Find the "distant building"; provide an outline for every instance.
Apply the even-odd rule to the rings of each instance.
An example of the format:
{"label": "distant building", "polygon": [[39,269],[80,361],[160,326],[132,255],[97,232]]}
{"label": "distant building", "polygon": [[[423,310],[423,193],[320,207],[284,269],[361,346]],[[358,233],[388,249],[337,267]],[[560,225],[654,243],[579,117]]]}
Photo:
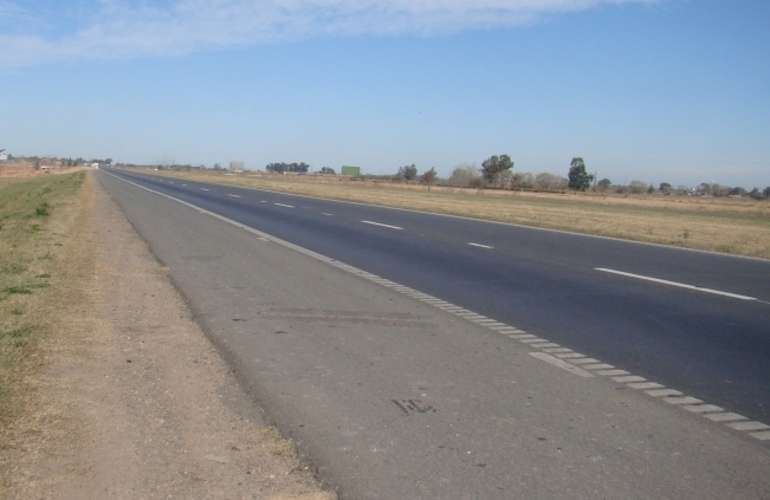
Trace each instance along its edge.
{"label": "distant building", "polygon": [[346,176],[360,176],[361,174],[361,167],[357,166],[342,166],[341,169],[341,175]]}
{"label": "distant building", "polygon": [[0,154],[0,161],[2,161],[3,162],[8,160],[8,155],[6,154]]}
{"label": "distant building", "polygon": [[229,170],[235,172],[242,172],[244,169],[244,162],[240,161],[231,161],[229,164]]}

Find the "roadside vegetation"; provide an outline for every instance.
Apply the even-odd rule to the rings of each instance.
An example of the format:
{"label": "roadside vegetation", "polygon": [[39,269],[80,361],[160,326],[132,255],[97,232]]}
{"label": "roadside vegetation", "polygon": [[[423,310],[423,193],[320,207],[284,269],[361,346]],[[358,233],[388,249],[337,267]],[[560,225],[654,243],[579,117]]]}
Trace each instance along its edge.
{"label": "roadside vegetation", "polygon": [[[770,198],[770,189],[752,191],[754,195],[734,196],[720,186],[705,184],[693,189],[673,188],[667,183],[661,183],[658,189],[636,180],[627,186],[616,186],[606,178],[596,182],[587,172],[582,158],[574,158],[571,165],[572,179],[551,174],[512,173],[513,165],[505,154],[487,159],[481,169],[472,164],[459,165],[448,179],[434,179],[434,169],[425,172],[432,182],[425,182],[414,165],[401,166],[394,176],[288,175],[249,171],[236,174],[223,170],[175,168],[152,171],[156,174],[339,200],[410,209],[560,230],[770,259]],[[571,179],[578,188],[569,189]]]}
{"label": "roadside vegetation", "polygon": [[15,420],[23,414],[30,389],[27,385],[27,375],[38,367],[41,360],[38,352],[39,342],[48,332],[53,312],[48,305],[49,298],[58,292],[50,286],[57,273],[57,256],[66,242],[64,238],[71,207],[84,179],[84,172],[65,175],[46,175],[23,179],[0,178],[0,448],[8,445],[6,437]]}

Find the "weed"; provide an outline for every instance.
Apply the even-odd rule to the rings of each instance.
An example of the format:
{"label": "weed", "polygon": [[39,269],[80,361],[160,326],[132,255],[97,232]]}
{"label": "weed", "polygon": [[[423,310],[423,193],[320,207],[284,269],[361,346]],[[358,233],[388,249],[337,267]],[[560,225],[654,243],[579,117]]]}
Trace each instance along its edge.
{"label": "weed", "polygon": [[24,314],[24,311],[20,308],[16,307],[10,310],[11,315],[20,316]]}
{"label": "weed", "polygon": [[10,286],[3,289],[4,292],[8,294],[31,294],[32,292],[29,287],[22,285],[13,285],[15,286]]}
{"label": "weed", "polygon": [[50,214],[49,210],[50,206],[47,202],[43,201],[39,206],[35,208],[35,212],[37,216],[46,216],[50,215]]}
{"label": "weed", "polygon": [[8,274],[18,274],[22,273],[27,270],[27,267],[21,264],[14,262],[6,265],[2,268],[2,272]]}
{"label": "weed", "polygon": [[27,337],[35,328],[31,325],[27,324],[14,329],[4,331],[0,331],[0,339],[6,340],[7,339],[17,339]]}

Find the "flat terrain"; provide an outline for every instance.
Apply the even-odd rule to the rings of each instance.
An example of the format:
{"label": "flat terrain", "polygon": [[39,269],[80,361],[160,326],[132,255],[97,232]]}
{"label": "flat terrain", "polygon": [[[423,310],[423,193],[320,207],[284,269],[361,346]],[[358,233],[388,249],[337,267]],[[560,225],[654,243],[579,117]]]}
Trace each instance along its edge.
{"label": "flat terrain", "polygon": [[761,200],[653,194],[632,195],[581,193],[552,194],[508,191],[464,189],[373,181],[360,181],[340,176],[310,176],[262,174],[254,173],[234,175],[211,171],[204,172],[158,171],[141,170],[146,173],[297,194],[453,215],[612,237],[770,259],[770,200]]}
{"label": "flat terrain", "polygon": [[[0,234],[2,261],[0,308],[2,312],[3,398],[4,405],[0,430],[0,498],[18,499],[191,498],[310,500],[330,500],[334,495],[321,491],[307,466],[299,462],[292,445],[266,424],[261,412],[243,392],[230,371],[195,323],[161,267],[93,176],[44,176],[30,180],[0,180],[6,210],[11,187],[22,201],[30,194],[34,204],[22,207],[20,217],[4,219]],[[47,202],[48,216],[34,213],[42,202],[33,197],[42,194]],[[60,181],[75,184],[61,192],[47,183]],[[11,227],[22,226],[23,231],[13,237]]]}
{"label": "flat terrain", "polygon": [[[766,364],[749,362],[767,351],[767,262],[763,261],[432,215],[113,171],[98,172],[98,177],[161,261],[203,325],[277,423],[317,465],[322,478],[339,488],[340,498],[501,498],[765,498],[770,490],[767,477],[769,426],[710,397],[724,387],[765,391]],[[619,277],[598,271],[599,266],[647,274],[649,269],[709,288],[718,283],[764,299],[764,303]],[[717,363],[739,363],[740,381],[709,360],[713,354]]]}

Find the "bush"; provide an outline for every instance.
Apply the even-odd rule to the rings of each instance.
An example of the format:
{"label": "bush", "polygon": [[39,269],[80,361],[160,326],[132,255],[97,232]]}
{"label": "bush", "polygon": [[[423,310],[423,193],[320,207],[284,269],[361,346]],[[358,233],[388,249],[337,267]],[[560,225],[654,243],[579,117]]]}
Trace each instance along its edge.
{"label": "bush", "polygon": [[476,178],[471,179],[468,184],[468,187],[478,189],[484,189],[487,187],[487,183],[483,178],[479,177],[474,177]]}

